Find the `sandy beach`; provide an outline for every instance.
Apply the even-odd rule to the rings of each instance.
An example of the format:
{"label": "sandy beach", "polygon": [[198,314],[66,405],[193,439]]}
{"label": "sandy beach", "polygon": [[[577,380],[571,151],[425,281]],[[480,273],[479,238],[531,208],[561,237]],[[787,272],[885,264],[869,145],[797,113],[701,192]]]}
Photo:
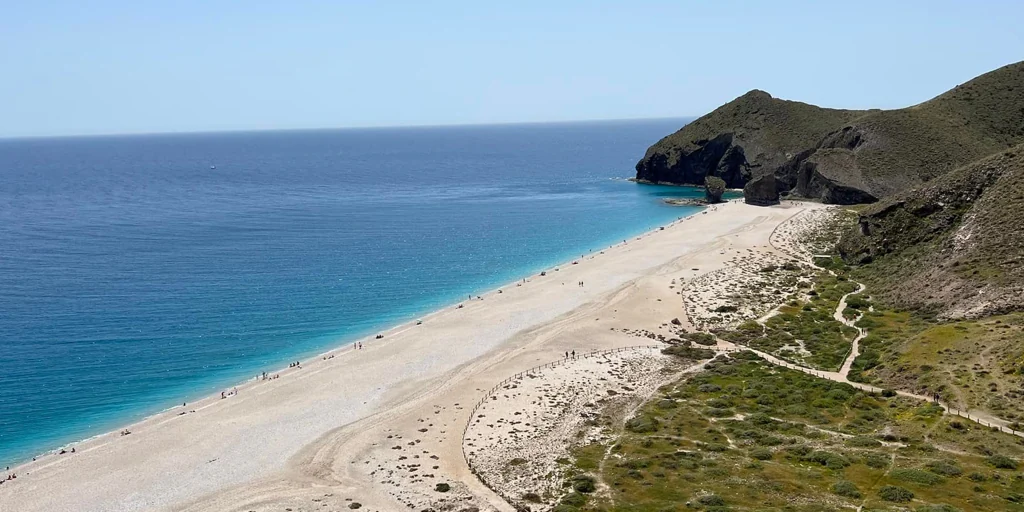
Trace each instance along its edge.
{"label": "sandy beach", "polygon": [[[463,454],[463,437],[473,405],[502,380],[536,366],[564,358],[565,351],[578,353],[655,343],[634,333],[639,330],[656,332],[677,317],[684,328],[691,325],[678,284],[719,270],[756,249],[770,252],[769,238],[778,225],[797,214],[821,205],[788,203],[767,209],[732,201],[558,267],[425,316],[420,323],[405,324],[363,340],[362,350],[346,345],[278,373],[280,378],[239,383],[237,393],[223,398],[219,395],[178,407],[127,427],[131,435],[114,432],[73,445],[76,453],[47,455],[14,469],[19,477],[0,486],[0,511],[133,511],[144,510],[221,511],[350,510],[357,502],[363,510],[420,510],[433,507],[454,510],[513,510],[509,505],[472,474]],[[546,379],[572,378],[573,372],[546,372]],[[713,303],[714,297],[687,297],[687,301]],[[436,484],[447,484],[451,490],[439,492]]]}

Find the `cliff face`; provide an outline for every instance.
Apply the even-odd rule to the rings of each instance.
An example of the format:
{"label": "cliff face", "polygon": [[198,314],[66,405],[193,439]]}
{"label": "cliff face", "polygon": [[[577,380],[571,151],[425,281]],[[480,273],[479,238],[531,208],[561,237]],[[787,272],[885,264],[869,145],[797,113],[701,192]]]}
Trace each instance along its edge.
{"label": "cliff face", "polygon": [[752,91],[689,124],[651,147],[635,167],[640,181],[700,185],[705,176],[719,176],[735,189],[766,174],[774,174],[780,193],[840,204],[870,203],[912,187],[919,186],[955,168],[1024,141],[1024,63],[1017,63],[992,71],[924,103],[903,109],[862,111],[826,109],[806,104],[776,99],[761,91]]}
{"label": "cliff face", "polygon": [[734,133],[723,133],[708,141],[701,141],[700,145],[690,152],[681,151],[659,152],[652,153],[638,164],[636,168],[638,180],[656,183],[667,183],[695,185],[704,183],[705,178],[711,176],[721,178],[729,188],[739,188],[751,178],[751,168],[742,146],[734,145]]}

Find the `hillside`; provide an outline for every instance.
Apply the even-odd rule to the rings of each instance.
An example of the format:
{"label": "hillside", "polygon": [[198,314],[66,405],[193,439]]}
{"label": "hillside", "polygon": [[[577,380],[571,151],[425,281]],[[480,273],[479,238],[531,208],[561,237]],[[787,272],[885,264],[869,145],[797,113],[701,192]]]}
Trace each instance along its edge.
{"label": "hillside", "polygon": [[799,102],[777,99],[762,91],[753,90],[683,127],[679,131],[664,138],[649,148],[645,156],[636,166],[638,181],[702,185],[707,174],[722,177],[730,188],[740,188],[753,177],[777,168],[797,153],[817,143],[820,138],[865,112],[827,109]]}
{"label": "hillside", "polygon": [[1024,61],[989,72],[921,104],[902,109],[861,111],[824,109],[812,105],[775,99],[760,91],[753,91],[706,115],[653,145],[636,167],[639,181],[699,184],[707,174],[722,176],[732,188],[742,186],[752,179],[773,172],[780,192],[830,203],[849,204],[872,202],[924,183],[958,167],[1024,141]]}
{"label": "hillside", "polygon": [[858,227],[844,235],[839,247],[840,253],[848,262],[862,265],[859,271],[872,287],[881,290],[888,300],[898,306],[926,309],[949,318],[973,317],[1024,309],[1024,240],[1019,235],[1024,229],[1024,143],[992,156],[961,167],[937,178],[923,186],[898,193],[866,208],[861,213]]}

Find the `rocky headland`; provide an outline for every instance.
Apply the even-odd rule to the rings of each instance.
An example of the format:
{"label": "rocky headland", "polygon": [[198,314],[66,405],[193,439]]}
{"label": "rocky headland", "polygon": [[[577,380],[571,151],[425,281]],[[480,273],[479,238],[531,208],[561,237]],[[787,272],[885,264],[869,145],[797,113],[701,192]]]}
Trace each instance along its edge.
{"label": "rocky headland", "polygon": [[780,197],[806,198],[833,204],[858,204],[874,202],[924,184],[956,168],[1024,142],[1024,63],[1015,63],[980,76],[924,103],[897,110],[850,110],[832,109],[775,98],[762,90],[751,91],[687,125],[651,146],[636,166],[636,179],[640,182],[702,185],[709,175],[723,179],[730,188],[749,188],[751,204],[775,204]]}

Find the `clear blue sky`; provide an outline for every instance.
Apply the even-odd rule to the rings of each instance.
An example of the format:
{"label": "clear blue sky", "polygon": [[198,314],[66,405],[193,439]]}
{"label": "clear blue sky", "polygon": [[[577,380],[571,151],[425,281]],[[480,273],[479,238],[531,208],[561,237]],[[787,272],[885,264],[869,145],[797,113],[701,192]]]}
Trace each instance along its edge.
{"label": "clear blue sky", "polygon": [[456,2],[232,1],[66,1],[4,2],[0,25],[0,136],[46,135],[552,121],[700,115],[754,87],[778,96],[834,107],[898,107],[920,102],[983,72],[1024,58],[1024,1],[1010,1],[712,2],[460,1]]}

